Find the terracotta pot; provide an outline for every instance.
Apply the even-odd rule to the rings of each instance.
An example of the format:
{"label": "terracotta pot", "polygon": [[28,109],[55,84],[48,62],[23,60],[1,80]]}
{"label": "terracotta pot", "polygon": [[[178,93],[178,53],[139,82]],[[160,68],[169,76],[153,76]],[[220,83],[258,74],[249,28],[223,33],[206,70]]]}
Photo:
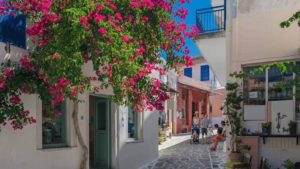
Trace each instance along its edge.
{"label": "terracotta pot", "polygon": [[230,161],[233,162],[241,162],[242,160],[242,153],[238,153],[232,152],[231,153],[230,152],[228,156]]}

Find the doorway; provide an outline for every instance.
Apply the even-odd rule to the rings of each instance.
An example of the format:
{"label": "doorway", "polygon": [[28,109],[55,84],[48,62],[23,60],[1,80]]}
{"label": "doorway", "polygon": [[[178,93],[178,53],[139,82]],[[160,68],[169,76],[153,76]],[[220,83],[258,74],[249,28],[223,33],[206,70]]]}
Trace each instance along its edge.
{"label": "doorway", "polygon": [[93,169],[110,169],[111,167],[111,111],[110,107],[111,103],[110,99],[103,97],[94,96],[90,96],[90,112],[89,129],[90,127],[89,134],[90,140],[89,144],[90,150],[90,168]]}

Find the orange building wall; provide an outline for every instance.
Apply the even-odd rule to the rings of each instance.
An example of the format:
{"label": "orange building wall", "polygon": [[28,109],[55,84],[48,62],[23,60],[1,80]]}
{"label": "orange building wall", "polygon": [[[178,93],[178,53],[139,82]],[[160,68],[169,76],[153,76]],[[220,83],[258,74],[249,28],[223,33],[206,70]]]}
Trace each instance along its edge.
{"label": "orange building wall", "polygon": [[225,89],[217,89],[211,97],[212,97],[212,110],[211,117],[222,117],[223,113],[222,114],[221,108],[223,104],[225,97]]}
{"label": "orange building wall", "polygon": [[[197,104],[197,110],[199,114],[204,113],[208,115],[209,107],[209,100],[208,98],[209,94],[206,90],[197,89],[178,83],[178,87],[177,89],[178,93],[177,100],[177,111],[181,113],[184,109],[187,111],[186,112],[185,119],[182,119],[178,118],[177,121],[176,131],[179,133],[186,131],[191,131],[192,125],[192,113],[193,115],[192,108],[192,104],[193,102]],[[183,101],[183,97],[182,99],[183,93],[185,96],[185,108],[183,107],[184,106]]]}

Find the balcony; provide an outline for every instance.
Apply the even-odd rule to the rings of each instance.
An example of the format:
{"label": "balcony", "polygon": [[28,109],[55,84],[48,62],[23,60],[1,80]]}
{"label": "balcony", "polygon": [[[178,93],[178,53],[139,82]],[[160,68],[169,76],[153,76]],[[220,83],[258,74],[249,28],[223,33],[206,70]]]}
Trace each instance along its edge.
{"label": "balcony", "polygon": [[226,36],[225,38],[226,30],[226,0],[211,0],[212,7],[206,8],[197,9],[195,14],[196,18],[195,22],[200,32],[200,35],[194,39],[195,42],[204,57],[216,76],[216,77],[223,87],[226,83],[226,42]]}
{"label": "balcony", "polygon": [[222,32],[226,30],[226,0],[224,0],[224,4],[207,8],[197,9],[196,12],[196,24],[201,34],[213,33]]}

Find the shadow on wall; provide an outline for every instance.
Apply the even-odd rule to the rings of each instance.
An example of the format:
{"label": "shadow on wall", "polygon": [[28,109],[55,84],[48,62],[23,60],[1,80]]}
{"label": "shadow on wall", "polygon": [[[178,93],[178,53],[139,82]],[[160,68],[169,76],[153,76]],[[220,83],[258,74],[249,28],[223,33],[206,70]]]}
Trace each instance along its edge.
{"label": "shadow on wall", "polygon": [[[142,167],[158,158],[158,123],[157,125],[158,119],[158,111],[152,112],[144,112],[143,116],[143,123],[141,127],[142,129],[142,137],[138,140],[128,140],[127,135],[128,130],[125,126],[119,125],[120,140],[119,155],[119,169],[137,169]],[[126,133],[125,136],[122,134]]]}

